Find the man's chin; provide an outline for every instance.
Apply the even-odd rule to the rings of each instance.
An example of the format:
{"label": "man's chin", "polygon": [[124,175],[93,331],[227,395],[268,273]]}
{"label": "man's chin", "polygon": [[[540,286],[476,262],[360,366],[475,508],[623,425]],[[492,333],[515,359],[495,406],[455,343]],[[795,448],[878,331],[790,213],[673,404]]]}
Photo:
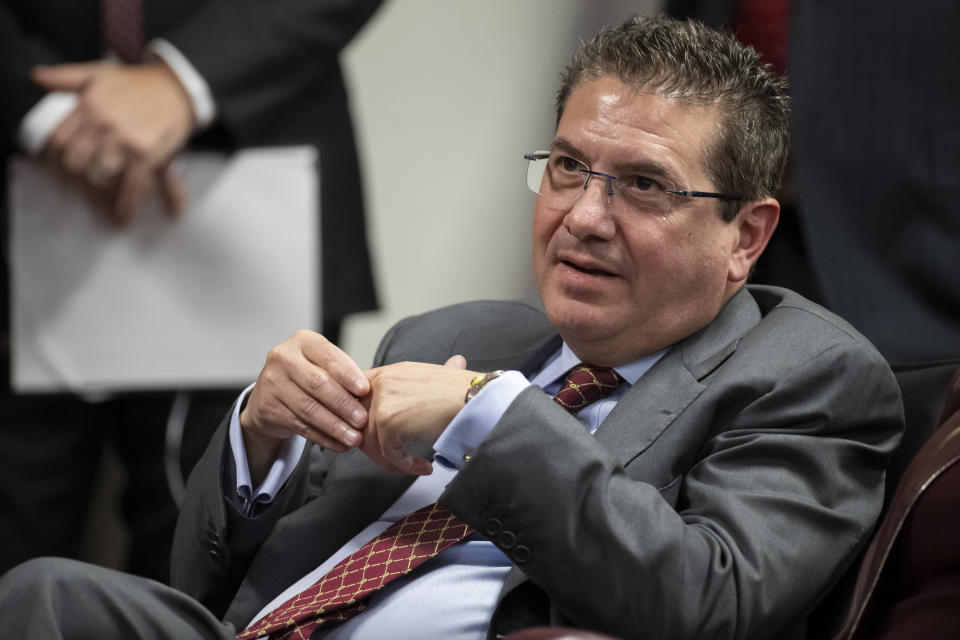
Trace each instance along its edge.
{"label": "man's chin", "polygon": [[544,306],[548,317],[552,325],[567,342],[593,342],[602,339],[605,333],[606,321],[611,319],[611,312],[595,302],[564,298],[560,300],[544,301]]}

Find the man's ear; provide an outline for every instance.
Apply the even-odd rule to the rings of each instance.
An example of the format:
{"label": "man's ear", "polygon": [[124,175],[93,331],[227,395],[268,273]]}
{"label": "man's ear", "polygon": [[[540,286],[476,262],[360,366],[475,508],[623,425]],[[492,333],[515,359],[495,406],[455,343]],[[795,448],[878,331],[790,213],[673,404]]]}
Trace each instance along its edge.
{"label": "man's ear", "polygon": [[772,198],[765,199],[749,203],[742,207],[737,216],[731,223],[737,227],[736,239],[730,259],[728,274],[728,282],[742,282],[746,280],[752,267],[765,248],[778,223],[780,208],[778,201]]}

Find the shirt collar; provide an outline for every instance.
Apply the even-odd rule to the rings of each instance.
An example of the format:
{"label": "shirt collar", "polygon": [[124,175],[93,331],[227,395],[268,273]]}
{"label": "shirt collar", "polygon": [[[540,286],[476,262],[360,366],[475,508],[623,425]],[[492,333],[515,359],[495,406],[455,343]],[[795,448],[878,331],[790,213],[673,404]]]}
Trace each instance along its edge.
{"label": "shirt collar", "polygon": [[[531,383],[540,387],[545,388],[556,382],[574,366],[582,362],[564,341],[560,349],[551,357],[543,368],[531,379]],[[656,353],[621,366],[614,367],[615,371],[631,386],[668,351],[669,347]]]}

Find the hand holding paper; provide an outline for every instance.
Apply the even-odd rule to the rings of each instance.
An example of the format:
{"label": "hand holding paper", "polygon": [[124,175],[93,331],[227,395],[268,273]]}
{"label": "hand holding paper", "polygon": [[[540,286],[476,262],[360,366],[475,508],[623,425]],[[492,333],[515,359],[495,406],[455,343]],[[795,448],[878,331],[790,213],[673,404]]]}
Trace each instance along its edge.
{"label": "hand holding paper", "polygon": [[107,213],[112,223],[122,227],[142,210],[153,193],[159,192],[169,213],[176,216],[183,210],[184,192],[179,180],[170,170],[170,159],[186,142],[193,130],[194,116],[189,98],[172,71],[161,62],[139,65],[121,65],[103,61],[34,68],[32,76],[37,84],[50,90],[77,92],[79,98],[77,107],[58,127],[51,136],[44,151],[44,157],[54,170],[77,183],[94,203]]}

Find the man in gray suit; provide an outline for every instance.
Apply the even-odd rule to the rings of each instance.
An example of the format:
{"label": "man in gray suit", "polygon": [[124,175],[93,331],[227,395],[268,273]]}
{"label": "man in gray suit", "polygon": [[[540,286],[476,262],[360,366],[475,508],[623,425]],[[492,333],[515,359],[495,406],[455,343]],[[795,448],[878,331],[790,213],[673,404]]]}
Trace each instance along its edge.
{"label": "man in gray suit", "polygon": [[[897,385],[881,356],[844,321],[787,290],[744,285],[776,225],[779,208],[774,198],[786,155],[789,111],[781,81],[757,66],[754,54],[707,27],[660,18],[635,18],[583,45],[568,67],[558,99],[558,126],[548,151],[529,153],[529,185],[537,194],[533,226],[533,265],[543,307],[490,301],[458,305],[403,321],[387,334],[376,356],[377,368],[365,371],[320,335],[301,331],[272,351],[255,385],[238,401],[191,477],[175,543],[172,579],[179,591],[76,563],[44,560],[20,566],[0,582],[0,618],[16,636],[16,619],[37,636],[231,637],[311,584],[398,518],[436,500],[476,531],[370,597],[364,612],[311,638],[483,638],[543,624],[583,627],[629,638],[801,638],[807,616],[868,539],[882,502],[884,465],[897,443],[902,420]],[[613,393],[571,414],[551,397],[580,362],[616,371]]]}

